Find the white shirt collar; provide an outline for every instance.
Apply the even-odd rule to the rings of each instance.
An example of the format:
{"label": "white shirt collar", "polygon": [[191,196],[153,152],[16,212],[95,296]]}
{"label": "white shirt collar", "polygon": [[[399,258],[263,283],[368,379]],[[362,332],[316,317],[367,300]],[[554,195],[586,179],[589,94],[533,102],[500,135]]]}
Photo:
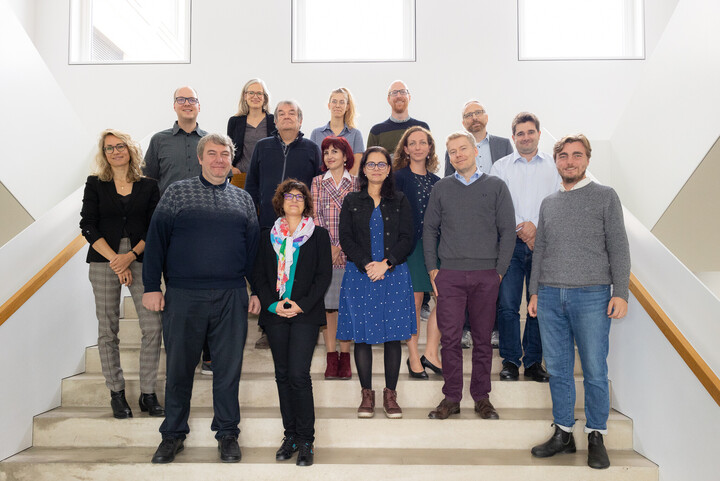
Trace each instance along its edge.
{"label": "white shirt collar", "polygon": [[[344,169],[343,175],[342,177],[343,179],[347,179],[348,181],[352,181],[351,176],[347,169]],[[331,179],[334,180],[332,174],[329,170],[323,175],[323,180]],[[342,183],[342,178],[341,181]]]}

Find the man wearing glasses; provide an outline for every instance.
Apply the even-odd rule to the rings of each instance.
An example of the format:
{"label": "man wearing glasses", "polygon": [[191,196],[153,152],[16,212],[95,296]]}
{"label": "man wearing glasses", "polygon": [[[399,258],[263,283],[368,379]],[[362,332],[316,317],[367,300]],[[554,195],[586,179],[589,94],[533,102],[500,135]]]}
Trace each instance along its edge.
{"label": "man wearing glasses", "polygon": [[368,138],[367,147],[376,146],[383,146],[391,155],[394,153],[398,143],[405,131],[409,128],[415,126],[420,126],[430,131],[430,129],[427,123],[410,117],[408,111],[409,103],[411,99],[410,92],[404,82],[399,80],[392,83],[388,90],[387,100],[391,108],[391,116],[385,121],[375,125],[371,129]]}
{"label": "man wearing glasses", "polygon": [[201,108],[196,91],[188,86],[176,89],[173,95],[173,108],[177,115],[177,120],[172,128],[157,132],[151,139],[145,158],[144,175],[153,179],[157,180],[161,197],[169,185],[176,181],[198,176],[201,171],[200,165],[197,160],[196,150],[200,139],[208,133],[201,129],[196,121]]}

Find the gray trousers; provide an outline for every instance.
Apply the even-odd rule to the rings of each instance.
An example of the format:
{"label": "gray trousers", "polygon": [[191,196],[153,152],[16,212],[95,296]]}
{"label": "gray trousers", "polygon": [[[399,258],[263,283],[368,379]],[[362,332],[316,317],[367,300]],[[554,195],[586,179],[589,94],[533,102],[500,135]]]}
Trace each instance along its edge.
{"label": "gray trousers", "polygon": [[[125,382],[120,364],[119,341],[117,334],[119,329],[119,309],[122,284],[107,262],[90,262],[89,278],[93,288],[96,306],[96,314],[98,321],[98,347],[103,374],[108,388],[116,392],[125,389]],[[142,393],[155,393],[162,336],[161,314],[147,310],[142,304],[144,288],[142,282],[142,263],[136,261],[129,266],[134,280],[129,288],[138,314],[142,337],[140,353],[140,389]],[[118,254],[127,253],[131,249],[129,238],[122,238]]]}

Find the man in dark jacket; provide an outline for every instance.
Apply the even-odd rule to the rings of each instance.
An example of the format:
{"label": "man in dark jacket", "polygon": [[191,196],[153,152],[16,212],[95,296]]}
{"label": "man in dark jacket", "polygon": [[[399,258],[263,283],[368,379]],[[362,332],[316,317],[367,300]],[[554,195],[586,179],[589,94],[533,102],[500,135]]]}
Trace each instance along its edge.
{"label": "man in dark jacket", "polygon": [[295,101],[286,100],[278,103],[274,112],[276,131],[273,136],[258,141],[252,156],[245,187],[246,191],[250,194],[258,210],[260,227],[272,227],[276,217],[271,201],[277,187],[285,179],[294,178],[304,183],[310,188],[313,177],[320,174],[321,153],[317,145],[304,137],[300,129],[302,121],[302,110]]}

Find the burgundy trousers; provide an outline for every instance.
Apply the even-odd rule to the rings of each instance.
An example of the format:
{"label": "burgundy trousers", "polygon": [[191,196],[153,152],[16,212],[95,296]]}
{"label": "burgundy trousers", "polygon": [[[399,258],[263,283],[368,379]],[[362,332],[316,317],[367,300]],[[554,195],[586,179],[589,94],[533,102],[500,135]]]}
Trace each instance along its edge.
{"label": "burgundy trousers", "polygon": [[461,402],[463,390],[463,356],[461,341],[466,310],[471,328],[472,342],[472,369],[470,387],[471,396],[476,401],[489,397],[491,388],[490,377],[492,358],[491,336],[496,314],[496,304],[500,282],[500,278],[495,269],[467,271],[440,269],[435,279],[438,291],[437,308],[437,317],[438,327],[441,333],[441,352],[443,367],[444,385],[442,391],[446,398],[453,402]]}

